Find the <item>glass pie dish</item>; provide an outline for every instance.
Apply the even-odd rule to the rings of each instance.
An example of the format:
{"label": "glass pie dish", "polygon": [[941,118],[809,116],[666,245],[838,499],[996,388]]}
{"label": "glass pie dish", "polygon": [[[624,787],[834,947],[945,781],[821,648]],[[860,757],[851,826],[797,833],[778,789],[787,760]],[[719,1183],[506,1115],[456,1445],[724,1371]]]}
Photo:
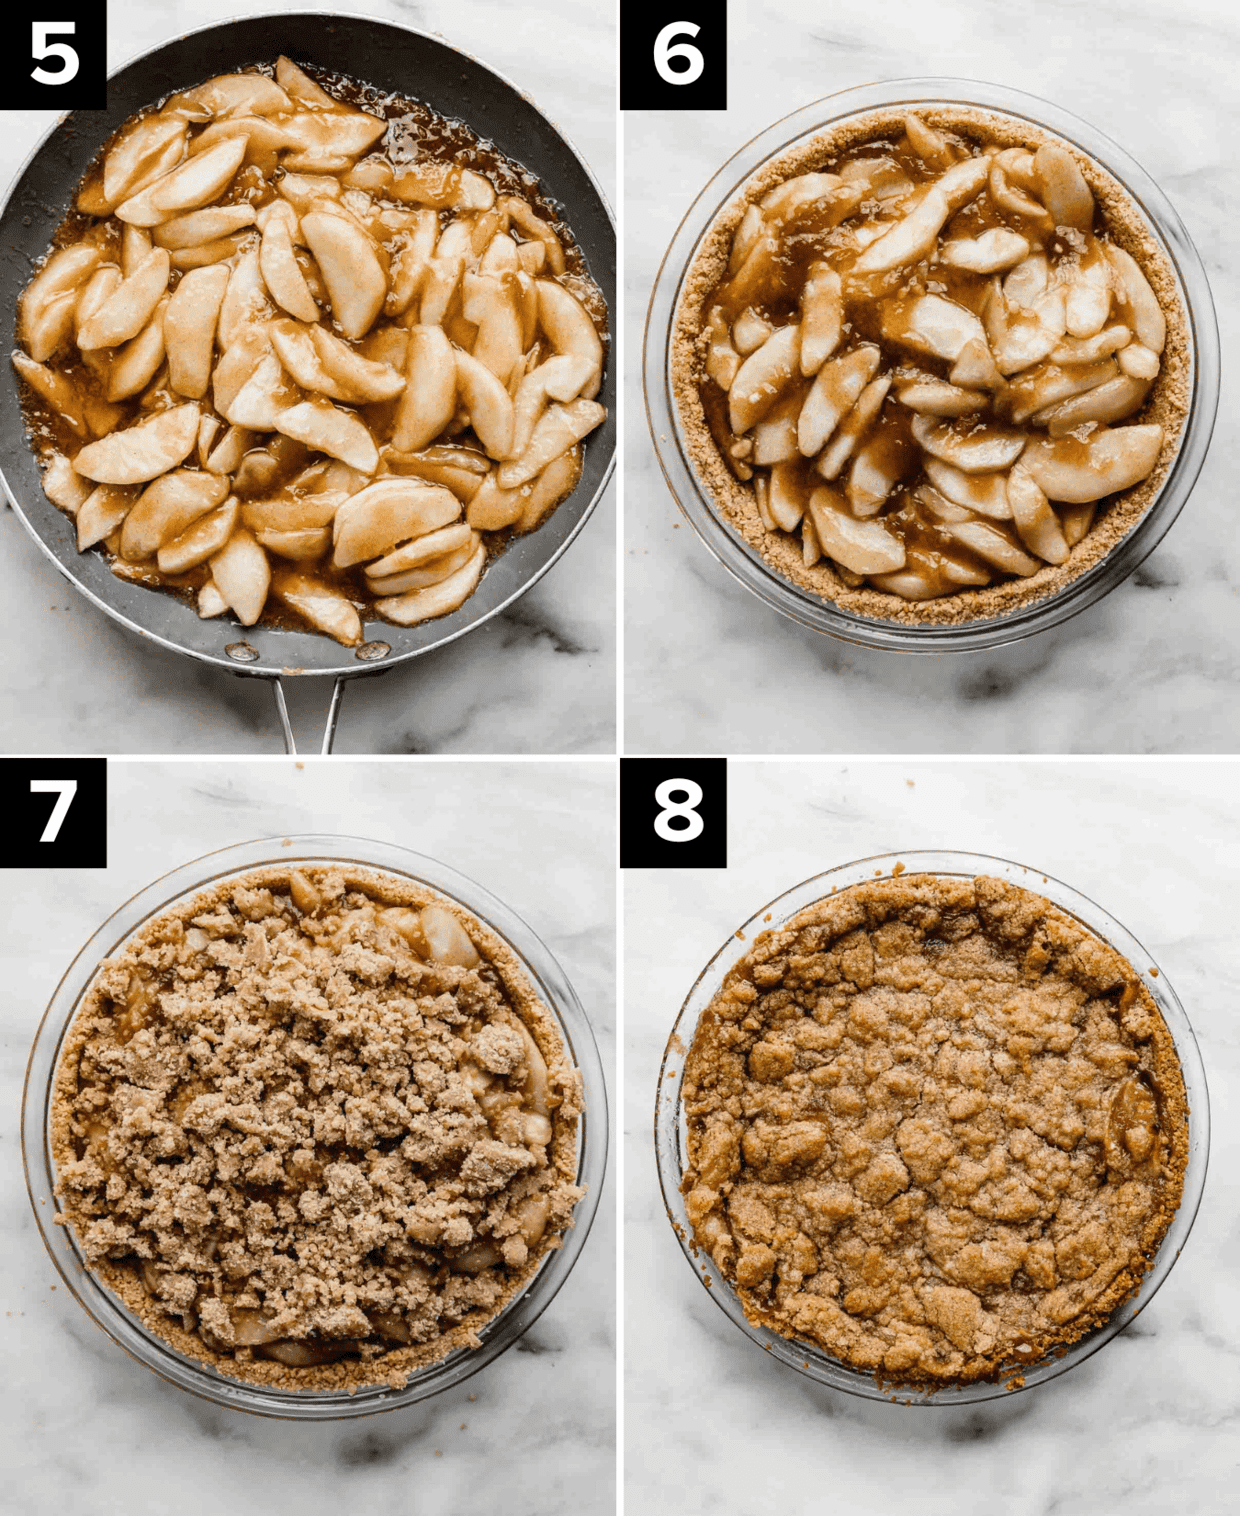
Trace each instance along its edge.
{"label": "glass pie dish", "polygon": [[[759,909],[718,951],[698,977],[677,1017],[661,1064],[655,1110],[656,1157],[666,1209],[685,1256],[715,1302],[749,1339],[782,1363],[827,1386],[865,1398],[914,1405],[961,1405],[996,1398],[1049,1381],[1086,1359],[1117,1335],[1144,1307],[1168,1276],[1192,1229],[1205,1181],[1209,1144],[1209,1111],[1204,1069],[1191,1027],[1176,993],[1135,938],[1107,912],[1079,892],[1031,868],[1005,860],[958,851],[919,851],[881,855],[844,865],[808,879]],[[921,874],[965,880],[984,874],[1044,896],[1128,961],[1157,1007],[1171,1035],[1188,1099],[1187,1163],[1180,1203],[1140,1285],[1098,1326],[1067,1346],[1058,1346],[1031,1365],[1022,1363],[992,1379],[926,1389],[879,1383],[873,1374],[846,1365],[803,1338],[788,1338],[750,1322],[735,1291],[706,1252],[697,1246],[681,1186],[688,1164],[688,1131],[683,1105],[684,1065],[702,1016],[723,985],[729,970],[749,951],[757,934],[778,928],[823,897],[898,871],[906,877]]]}
{"label": "glass pie dish", "polygon": [[[855,88],[813,103],[775,124],[737,152],[706,186],[681,223],[660,268],[647,314],[643,366],[647,411],[656,454],[679,507],[714,555],[742,584],[767,604],[805,625],[863,645],[919,652],[967,651],[1003,645],[1059,623],[1100,598],[1136,568],[1169,529],[1195,483],[1209,443],[1218,399],[1219,363],[1217,330],[1206,276],[1186,231],[1157,185],[1125,152],[1087,123],[1038,98],[991,84],[953,79],[910,79]],[[794,582],[797,568],[781,574],[755,544],[763,538],[732,518],[739,508],[729,495],[726,510],[708,476],[713,452],[698,418],[682,414],[686,343],[696,319],[681,313],[682,304],[703,284],[697,266],[710,266],[719,226],[727,226],[749,182],[768,183],[781,164],[809,162],[808,149],[824,133],[845,141],[849,131],[861,132],[868,117],[918,108],[989,112],[1002,124],[1029,123],[1032,137],[1050,132],[1085,156],[1127,196],[1148,233],[1182,313],[1185,417],[1174,443],[1164,443],[1163,481],[1117,516],[1114,545],[1092,540],[1046,583],[1036,579],[1025,596],[1001,595],[1002,609],[960,593],[946,604],[961,607],[960,615],[912,616],[894,601],[891,617],[863,603],[859,610]],[[749,486],[728,486],[738,498],[748,498]]]}
{"label": "glass pie dish", "polygon": [[[587,1016],[556,959],[522,919],[482,887],[441,862],[390,844],[348,836],[307,835],[246,842],[211,853],[157,879],[114,912],[78,953],[59,984],[35,1035],[24,1089],[22,1138],[28,1190],[40,1234],[65,1284],[98,1326],[137,1360],[173,1384],[216,1403],[252,1413],[296,1419],[323,1420],[363,1416],[408,1405],[460,1383],[508,1348],[536,1321],[570,1273],[584,1245],[597,1206],[606,1162],[607,1132],[606,1095],[601,1065]],[[239,1381],[177,1350],[141,1322],[88,1266],[70,1227],[56,1223],[63,1207],[54,1197],[57,1174],[52,1145],[52,1097],[56,1071],[72,1023],[103,959],[117,953],[146,923],[211,886],[237,879],[266,864],[286,867],[292,863],[355,866],[423,884],[476,917],[509,947],[563,1036],[568,1057],[581,1073],[584,1110],[577,1127],[575,1182],[584,1188],[561,1246],[548,1252],[528,1283],[479,1331],[480,1346],[458,1349],[414,1371],[401,1389],[379,1384],[353,1390],[305,1390]]]}

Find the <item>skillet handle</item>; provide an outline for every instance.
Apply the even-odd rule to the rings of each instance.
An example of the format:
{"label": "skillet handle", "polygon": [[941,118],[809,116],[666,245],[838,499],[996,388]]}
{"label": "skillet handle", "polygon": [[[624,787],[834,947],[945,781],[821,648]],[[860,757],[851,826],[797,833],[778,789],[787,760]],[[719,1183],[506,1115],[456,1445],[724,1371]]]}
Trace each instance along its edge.
{"label": "skillet handle", "polygon": [[[329,705],[321,748],[321,755],[330,755],[333,749],[345,681],[341,675],[335,679]],[[276,709],[280,724],[285,753],[294,756],[298,754],[289,716],[281,677],[275,676],[271,681]]]}

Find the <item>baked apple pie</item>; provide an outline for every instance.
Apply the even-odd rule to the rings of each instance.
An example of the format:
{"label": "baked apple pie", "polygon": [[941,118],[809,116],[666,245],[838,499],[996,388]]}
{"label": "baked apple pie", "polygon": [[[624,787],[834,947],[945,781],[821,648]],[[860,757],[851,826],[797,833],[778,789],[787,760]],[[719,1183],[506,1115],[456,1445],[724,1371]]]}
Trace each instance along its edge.
{"label": "baked apple pie", "polygon": [[409,625],[456,610],[475,589],[488,561],[514,534],[532,531],[578,483],[584,438],[599,424],[607,309],[568,231],[529,174],[468,130],[416,103],[335,77],[330,92],[284,57],[273,68],[221,76],[171,97],[125,124],[99,154],[44,264],[21,296],[15,363],[48,497],[76,519],[79,551],[101,545],[118,576],[195,596],[200,616],[308,625],[350,646],[361,642],[364,616]]}
{"label": "baked apple pie", "polygon": [[1140,519],[1167,474],[1186,413],[1190,376],[1185,326],[1172,268],[1130,196],[1095,161],[1034,125],[960,105],[883,111],[850,121],[764,167],[713,226],[689,272],[673,335],[673,384],[693,461],[727,521],[778,570],[802,587],[859,614],[913,622],[951,622],[1000,613],[1052,593],[1101,559]]}
{"label": "baked apple pie", "polygon": [[90,1268],[155,1335],[234,1378],[297,1389],[348,1389],[378,1383],[402,1386],[411,1372],[455,1349],[477,1345],[479,1332],[528,1281],[568,1227],[582,1190],[575,1184],[580,1082],[557,1027],[510,949],[479,921],[413,882],[349,868],[269,867],[223,883],[154,918],[99,971],[68,1031],[53,1085],[51,1135],[61,1212]]}
{"label": "baked apple pie", "polygon": [[683,1100],[688,1126],[688,1161],[682,1185],[695,1238],[737,1293],[748,1319],[888,1383],[932,1387],[1014,1375],[1086,1334],[1138,1287],[1180,1203],[1188,1154],[1187,1097],[1172,1036],[1136,971],[1120,955],[1045,898],[997,879],[903,875],[847,887],[760,936],[730,972],[700,1021],[685,1066]]}

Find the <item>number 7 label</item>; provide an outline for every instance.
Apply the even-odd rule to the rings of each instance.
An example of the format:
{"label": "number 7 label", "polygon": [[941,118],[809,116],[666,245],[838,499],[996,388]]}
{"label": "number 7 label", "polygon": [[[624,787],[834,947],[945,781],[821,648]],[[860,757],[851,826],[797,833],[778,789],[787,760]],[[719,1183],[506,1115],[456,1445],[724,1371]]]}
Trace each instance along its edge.
{"label": "number 7 label", "polygon": [[51,779],[47,780],[30,780],[30,793],[56,793],[58,797],[52,810],[51,815],[40,837],[40,843],[55,842],[59,834],[70,806],[78,791],[78,782],[74,779]]}
{"label": "number 7 label", "polygon": [[100,758],[0,758],[0,797],[11,820],[0,843],[0,870],[106,868],[107,864],[107,760]]}

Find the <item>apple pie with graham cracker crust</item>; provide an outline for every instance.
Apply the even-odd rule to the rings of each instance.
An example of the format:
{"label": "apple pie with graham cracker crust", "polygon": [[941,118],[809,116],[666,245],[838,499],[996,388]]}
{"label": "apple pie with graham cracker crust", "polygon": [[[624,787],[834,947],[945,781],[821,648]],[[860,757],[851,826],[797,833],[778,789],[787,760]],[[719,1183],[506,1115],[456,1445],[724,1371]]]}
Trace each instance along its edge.
{"label": "apple pie with graham cracker crust", "polygon": [[1155,500],[1174,460],[1192,396],[1188,328],[1172,265],[1134,199],[1108,171],[1078,148],[1027,120],[972,106],[937,104],[866,111],[779,155],[755,173],[709,229],[688,271],[672,331],[671,382],[689,459],[724,522],[796,587],[857,615],[911,624],[949,625],[1002,615],[1054,595],[1097,564],[1137,525]]}
{"label": "apple pie with graham cracker crust", "polygon": [[351,1390],[385,1382],[398,1389],[420,1367],[479,1342],[478,1333],[531,1279],[573,1220],[581,1084],[557,1026],[509,947],[478,920],[414,881],[351,868],[269,866],[217,885],[154,918],[101,967],[68,1032],[54,1081],[51,1128],[61,1214],[93,1272],[159,1339],[233,1378],[289,1389]]}
{"label": "apple pie with graham cracker crust", "polygon": [[754,1324],[807,1343],[884,1383],[930,1388],[1015,1374],[1088,1333],[1139,1287],[1180,1202],[1188,1155],[1187,1098],[1172,1035],[1138,975],[1123,957],[1046,898],[994,878],[950,878],[921,874],[875,879],[825,898],[754,940],[703,1014],[686,1062],[683,1091],[689,1156],[682,1186],[696,1243],[709,1254]]}

